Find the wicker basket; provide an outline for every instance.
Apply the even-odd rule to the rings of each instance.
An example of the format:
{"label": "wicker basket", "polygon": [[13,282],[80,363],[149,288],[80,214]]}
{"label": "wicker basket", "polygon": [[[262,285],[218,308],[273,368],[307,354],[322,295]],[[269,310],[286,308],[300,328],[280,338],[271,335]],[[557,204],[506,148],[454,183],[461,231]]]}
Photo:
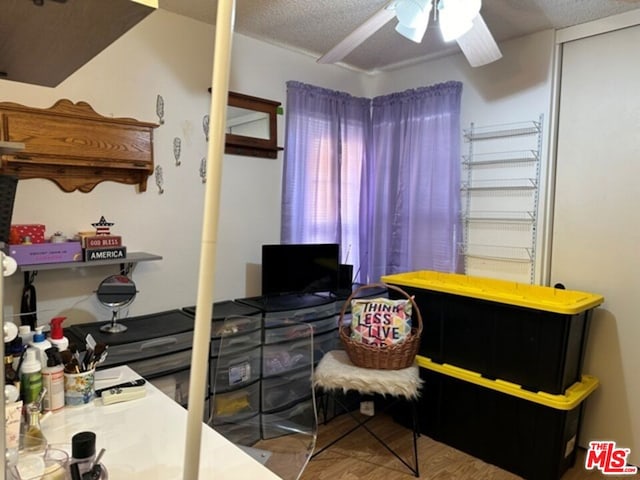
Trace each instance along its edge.
{"label": "wicker basket", "polygon": [[[356,366],[373,369],[396,370],[409,367],[413,364],[419,349],[423,325],[421,314],[413,298],[401,289],[395,286],[381,283],[364,285],[355,290],[345,301],[340,314],[340,339],[352,363]],[[343,324],[344,315],[352,300],[358,293],[367,288],[378,288],[381,287],[396,290],[412,302],[412,331],[402,341],[392,345],[383,347],[368,345],[350,339],[351,326]]]}

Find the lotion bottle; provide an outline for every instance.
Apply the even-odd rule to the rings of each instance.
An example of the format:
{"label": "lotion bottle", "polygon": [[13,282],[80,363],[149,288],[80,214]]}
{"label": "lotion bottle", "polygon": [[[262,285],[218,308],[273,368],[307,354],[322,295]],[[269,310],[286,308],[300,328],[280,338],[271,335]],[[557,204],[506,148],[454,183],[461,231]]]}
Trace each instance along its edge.
{"label": "lotion bottle", "polygon": [[42,367],[37,355],[37,351],[32,348],[28,348],[25,354],[26,355],[20,371],[20,384],[22,398],[24,405],[35,402],[38,398],[42,390]]}
{"label": "lotion bottle", "polygon": [[23,345],[27,345],[29,343],[33,340],[33,332],[31,331],[31,327],[28,325],[21,325],[18,327],[19,333],[19,335],[22,339],[22,343]]}
{"label": "lotion bottle", "polygon": [[66,317],[62,317],[51,318],[50,325],[51,329],[50,331],[49,342],[54,346],[58,347],[58,350],[61,351],[67,350],[69,345],[69,340],[64,335],[62,324]]}
{"label": "lotion bottle", "polygon": [[47,340],[45,335],[43,331],[43,327],[37,327],[32,340],[29,345],[37,350],[38,357],[41,363],[41,368],[46,367],[47,361],[45,350],[51,347],[51,343]]}

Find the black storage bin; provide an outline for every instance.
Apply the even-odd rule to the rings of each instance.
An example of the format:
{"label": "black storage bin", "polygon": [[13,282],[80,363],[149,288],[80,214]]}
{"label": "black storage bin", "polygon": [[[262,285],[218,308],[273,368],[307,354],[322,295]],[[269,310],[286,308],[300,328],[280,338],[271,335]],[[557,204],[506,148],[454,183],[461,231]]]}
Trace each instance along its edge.
{"label": "black storage bin", "polygon": [[257,309],[262,312],[265,320],[265,328],[269,328],[269,320],[274,319],[279,321],[285,319],[302,322],[310,321],[328,317],[335,313],[334,299],[330,297],[312,294],[284,294],[282,295],[269,295],[237,299],[236,298],[235,302]]}
{"label": "black storage bin", "polygon": [[[402,287],[409,295],[413,295],[423,317],[423,331],[419,353],[437,363],[454,365],[477,372],[490,379],[507,380],[534,392],[541,391],[558,395],[581,378],[584,351],[593,309],[604,301],[603,296],[587,293],[456,274],[422,271],[382,277],[384,282]],[[391,299],[399,296],[390,289]]]}
{"label": "black storage bin", "polygon": [[[583,412],[584,400],[599,384],[596,378],[587,376],[567,390],[567,395],[552,396],[523,391],[529,398],[516,396],[500,382],[492,382],[476,375],[481,381],[494,384],[492,388],[450,375],[448,369],[458,375],[463,369],[433,364],[443,371],[436,371],[425,368],[420,369],[421,377],[425,383],[422,389],[419,425],[421,433],[529,480],[557,480],[575,463],[578,434]],[[394,418],[410,428],[410,419],[405,412],[394,412]],[[421,367],[428,362],[418,356]],[[517,386],[512,386],[513,392],[517,392]]]}
{"label": "black storage bin", "polygon": [[[110,333],[99,330],[108,322],[91,322],[73,325],[65,329],[65,333],[69,339],[70,343],[75,343],[80,350],[84,347],[86,336],[91,334],[96,342],[108,344],[109,348],[106,362],[101,365],[102,367],[120,365],[136,359],[162,355],[163,353],[184,350],[191,350],[194,324],[193,318],[180,310],[175,309],[167,311],[120,319],[118,322],[127,326],[127,330],[120,333]],[[123,361],[115,361],[121,357]]]}
{"label": "black storage bin", "polygon": [[[225,301],[221,301],[213,303],[212,309],[212,320],[217,321],[223,321],[226,317],[233,316],[249,316],[258,315],[261,313],[260,309],[229,300]],[[190,306],[181,308],[184,312],[195,317],[196,310],[196,306]]]}
{"label": "black storage bin", "polygon": [[[212,307],[211,352],[211,357],[217,356],[225,320],[230,317],[248,317],[245,321],[238,319],[234,322],[234,326],[237,330],[233,335],[238,337],[238,343],[246,339],[247,346],[251,346],[255,345],[254,336],[258,338],[258,345],[261,338],[261,334],[260,330],[262,326],[261,321],[253,321],[252,317],[261,316],[260,310],[256,308],[232,301],[228,300],[213,303]],[[195,318],[196,310],[196,306],[182,307],[182,311]],[[228,343],[230,345],[234,342],[230,340]]]}

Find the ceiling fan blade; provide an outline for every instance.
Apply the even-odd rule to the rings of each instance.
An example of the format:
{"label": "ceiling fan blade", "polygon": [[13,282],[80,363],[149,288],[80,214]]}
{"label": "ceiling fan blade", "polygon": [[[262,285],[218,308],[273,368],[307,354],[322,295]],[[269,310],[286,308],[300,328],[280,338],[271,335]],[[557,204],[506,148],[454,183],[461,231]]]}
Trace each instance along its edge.
{"label": "ceiling fan blade", "polygon": [[479,13],[474,19],[472,28],[466,33],[457,39],[457,43],[466,57],[472,67],[482,66],[502,58],[502,54],[482,17]]}
{"label": "ceiling fan blade", "polygon": [[334,63],[342,59],[393,18],[395,17],[395,9],[388,8],[395,0],[391,0],[366,20],[329,51],[317,60],[317,63],[326,64]]}

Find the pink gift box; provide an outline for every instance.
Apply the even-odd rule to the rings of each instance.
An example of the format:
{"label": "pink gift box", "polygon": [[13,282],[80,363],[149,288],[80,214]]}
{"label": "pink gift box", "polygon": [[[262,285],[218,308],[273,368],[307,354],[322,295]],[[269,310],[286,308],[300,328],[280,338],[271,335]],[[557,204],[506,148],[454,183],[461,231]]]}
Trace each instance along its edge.
{"label": "pink gift box", "polygon": [[28,245],[9,245],[9,256],[15,259],[18,265],[27,265],[69,262],[82,261],[83,257],[82,252],[81,243],[77,241],[70,242],[50,243],[44,243]]}
{"label": "pink gift box", "polygon": [[28,236],[33,244],[45,243],[45,225],[39,224],[16,224],[10,226],[10,236],[8,244],[19,244],[23,242],[24,237]]}

